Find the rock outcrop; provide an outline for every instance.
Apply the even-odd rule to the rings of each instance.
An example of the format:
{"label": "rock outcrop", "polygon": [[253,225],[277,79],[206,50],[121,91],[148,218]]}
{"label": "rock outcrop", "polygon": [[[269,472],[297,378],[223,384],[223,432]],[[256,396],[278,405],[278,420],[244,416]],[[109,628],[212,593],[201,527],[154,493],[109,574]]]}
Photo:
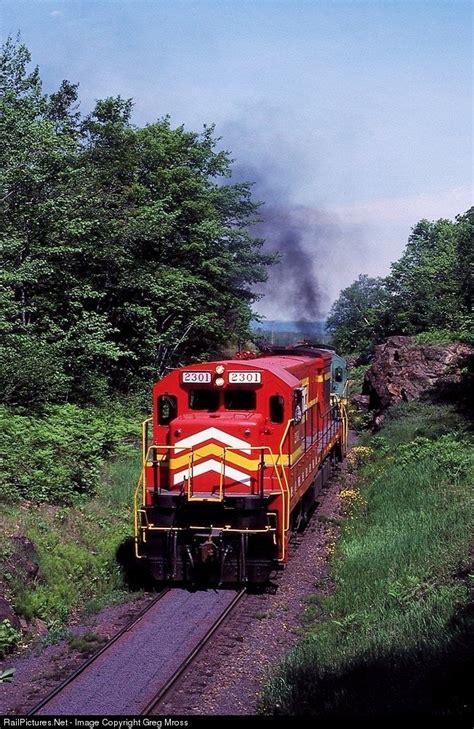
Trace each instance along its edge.
{"label": "rock outcrop", "polygon": [[6,598],[0,595],[0,624],[5,620],[9,622],[11,626],[17,630],[21,630],[21,625],[19,617],[15,614],[12,608]]}
{"label": "rock outcrop", "polygon": [[474,348],[466,344],[458,343],[443,345],[418,345],[414,337],[402,336],[394,336],[375,348],[375,355],[371,366],[366,373],[363,388],[363,394],[368,396],[370,409],[380,413],[389,407],[398,403],[429,398],[447,397],[461,385],[462,370],[468,362],[474,358]]}

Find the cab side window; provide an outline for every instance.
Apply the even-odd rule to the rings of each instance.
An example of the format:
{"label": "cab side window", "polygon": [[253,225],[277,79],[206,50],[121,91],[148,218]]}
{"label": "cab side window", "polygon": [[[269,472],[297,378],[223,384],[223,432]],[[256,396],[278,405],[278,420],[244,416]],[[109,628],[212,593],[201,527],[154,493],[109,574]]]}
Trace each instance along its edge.
{"label": "cab side window", "polygon": [[159,425],[168,425],[177,415],[177,400],[176,396],[165,394],[158,397],[158,421]]}
{"label": "cab side window", "polygon": [[284,422],[284,400],[282,396],[276,395],[272,395],[269,400],[270,420],[274,423],[280,423]]}
{"label": "cab side window", "polygon": [[301,421],[303,414],[303,392],[300,388],[294,391],[293,416],[295,423],[299,423]]}

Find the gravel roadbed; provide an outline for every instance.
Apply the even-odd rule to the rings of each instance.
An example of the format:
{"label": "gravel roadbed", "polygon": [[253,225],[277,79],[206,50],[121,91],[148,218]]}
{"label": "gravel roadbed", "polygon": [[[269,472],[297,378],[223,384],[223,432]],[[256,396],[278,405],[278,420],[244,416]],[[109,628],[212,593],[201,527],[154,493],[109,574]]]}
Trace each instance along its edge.
{"label": "gravel roadbed", "polygon": [[[0,715],[25,714],[69,675],[75,671],[86,661],[90,654],[81,652],[72,648],[67,640],[60,640],[51,645],[45,645],[44,641],[48,636],[44,636],[13,656],[6,656],[0,663],[0,671],[9,668],[15,668],[14,680],[10,683],[0,683]],[[92,633],[104,641],[109,639],[138,615],[155,596],[150,593],[135,596],[128,602],[107,607],[87,619],[69,626],[72,634],[76,637]]]}
{"label": "gravel roadbed", "polygon": [[293,648],[301,635],[302,617],[308,595],[328,595],[332,589],[328,560],[338,535],[341,506],[339,494],[343,486],[340,474],[335,474],[320,495],[319,505],[303,535],[298,537],[288,564],[275,581],[276,587],[275,593],[254,594],[246,597],[235,609],[228,620],[216,633],[159,708],[160,714],[203,715],[255,715],[258,711],[259,695],[270,670]]}

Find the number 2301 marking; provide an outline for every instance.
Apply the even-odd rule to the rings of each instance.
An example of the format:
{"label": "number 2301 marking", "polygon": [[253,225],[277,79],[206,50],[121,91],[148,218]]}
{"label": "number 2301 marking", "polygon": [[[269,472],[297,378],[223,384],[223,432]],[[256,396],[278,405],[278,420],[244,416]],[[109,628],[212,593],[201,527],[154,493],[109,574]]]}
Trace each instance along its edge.
{"label": "number 2301 marking", "polygon": [[192,371],[188,372],[182,372],[182,381],[185,383],[210,383],[212,378],[211,378],[211,372]]}
{"label": "number 2301 marking", "polygon": [[229,372],[229,380],[228,380],[230,384],[257,384],[261,382],[261,373],[253,371],[236,371],[234,372]]}

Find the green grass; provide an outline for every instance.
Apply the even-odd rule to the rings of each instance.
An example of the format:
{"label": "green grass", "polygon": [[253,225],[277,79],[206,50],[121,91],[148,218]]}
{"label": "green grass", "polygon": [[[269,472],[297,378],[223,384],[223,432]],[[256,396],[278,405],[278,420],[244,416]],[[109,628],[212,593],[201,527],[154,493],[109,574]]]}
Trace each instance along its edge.
{"label": "green grass", "polygon": [[366,444],[374,447],[370,462],[361,468],[357,489],[348,489],[342,494],[351,505],[331,567],[336,586],[332,596],[311,600],[306,614],[306,634],[304,640],[271,677],[263,697],[262,710],[268,713],[363,716],[430,711],[458,715],[465,711],[463,699],[449,693],[449,674],[433,700],[432,688],[441,677],[439,666],[456,676],[467,659],[462,644],[472,627],[466,617],[469,600],[469,548],[474,526],[471,489],[473,481],[474,450],[465,433],[465,426],[450,407],[426,407],[404,406],[393,412],[381,434]]}
{"label": "green grass", "polygon": [[6,535],[15,531],[28,537],[36,546],[40,569],[41,579],[34,583],[23,580],[20,575],[12,575],[8,587],[15,611],[26,619],[41,618],[53,632],[63,626],[74,611],[88,615],[104,606],[125,600],[130,596],[125,587],[122,573],[116,559],[117,548],[132,532],[132,496],[139,472],[140,452],[128,449],[128,455],[123,455],[103,466],[101,487],[96,496],[70,506],[59,506],[29,503],[27,508],[20,504],[6,505],[2,512],[2,533]]}

